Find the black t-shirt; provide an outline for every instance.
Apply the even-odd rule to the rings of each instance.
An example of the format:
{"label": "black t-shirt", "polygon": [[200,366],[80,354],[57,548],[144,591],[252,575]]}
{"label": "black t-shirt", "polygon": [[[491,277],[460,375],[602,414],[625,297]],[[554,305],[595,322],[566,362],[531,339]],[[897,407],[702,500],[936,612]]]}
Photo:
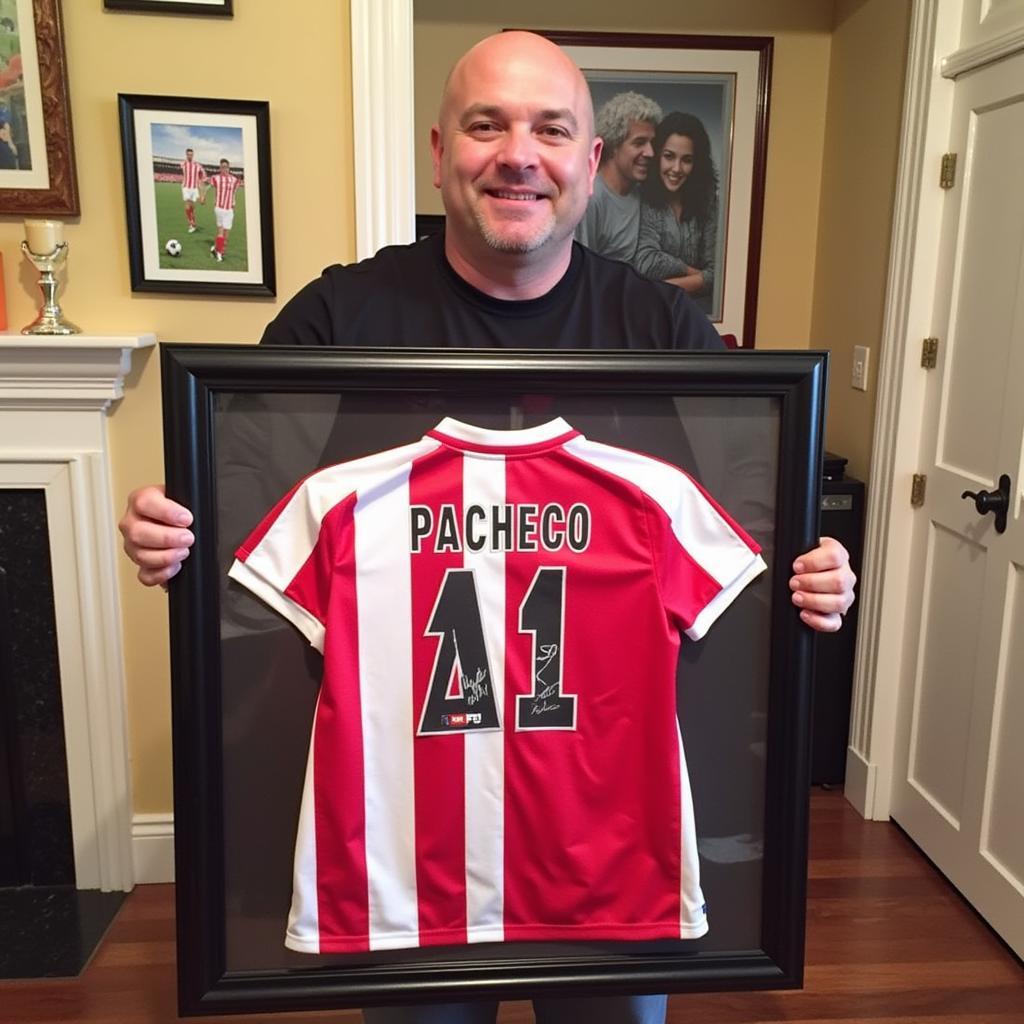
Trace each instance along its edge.
{"label": "black t-shirt", "polygon": [[262,344],[407,347],[621,349],[723,349],[723,341],[702,312],[680,288],[644,278],[627,265],[601,256],[574,242],[569,270],[553,289],[539,298],[527,300],[497,300],[473,288],[454,272],[444,255],[442,234],[410,245],[386,247],[371,258],[349,266],[333,265],[291,299],[264,332]]}

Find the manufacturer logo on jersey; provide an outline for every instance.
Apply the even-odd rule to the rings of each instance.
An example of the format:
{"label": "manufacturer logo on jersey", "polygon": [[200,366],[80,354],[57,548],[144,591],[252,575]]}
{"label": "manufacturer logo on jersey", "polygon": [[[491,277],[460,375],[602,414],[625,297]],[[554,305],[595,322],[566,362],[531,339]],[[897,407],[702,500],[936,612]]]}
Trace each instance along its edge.
{"label": "manufacturer logo on jersey", "polygon": [[462,728],[472,725],[481,725],[484,717],[480,714],[472,713],[456,713],[454,714],[445,714],[441,716],[441,724],[451,728]]}

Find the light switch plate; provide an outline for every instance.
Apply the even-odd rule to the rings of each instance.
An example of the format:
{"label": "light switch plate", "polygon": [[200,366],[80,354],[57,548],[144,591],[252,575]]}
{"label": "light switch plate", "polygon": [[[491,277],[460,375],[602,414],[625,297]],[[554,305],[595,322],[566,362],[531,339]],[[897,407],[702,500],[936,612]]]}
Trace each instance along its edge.
{"label": "light switch plate", "polygon": [[853,353],[853,364],[851,380],[851,387],[863,391],[867,390],[870,349],[866,346],[854,346]]}

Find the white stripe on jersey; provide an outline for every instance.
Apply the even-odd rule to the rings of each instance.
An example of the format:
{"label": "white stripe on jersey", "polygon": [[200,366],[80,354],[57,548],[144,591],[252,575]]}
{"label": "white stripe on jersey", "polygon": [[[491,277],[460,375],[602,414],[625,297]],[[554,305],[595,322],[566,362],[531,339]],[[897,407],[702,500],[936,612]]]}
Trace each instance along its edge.
{"label": "white stripe on jersey", "polygon": [[749,582],[768,567],[760,556],[753,557],[750,548],[706,499],[698,487],[680,470],[648,456],[613,447],[578,436],[563,445],[566,450],[588,463],[635,484],[666,513],[679,544],[722,588],[713,600],[702,610],[686,633],[693,640],[699,639]]}
{"label": "white stripe on jersey", "polygon": [[680,816],[680,938],[696,938],[706,934],[709,928],[705,907],[705,901],[699,882],[699,863],[693,802],[680,727],[677,720],[676,731],[678,736],[680,800],[679,812]]}
{"label": "white stripe on jersey", "polygon": [[198,161],[192,160],[191,162],[186,160],[181,162],[180,166],[182,175],[182,187],[187,188],[198,188],[199,182],[207,177],[205,169]]}
{"label": "white stripe on jersey", "polygon": [[409,477],[413,459],[407,457],[401,471],[382,494],[379,488],[360,493],[355,506],[355,547],[358,625],[359,678],[364,770],[366,863],[368,887],[369,949],[376,950],[420,945],[416,866],[415,790],[412,643],[408,625],[412,620],[411,557],[395,558],[395,544],[409,535]]}
{"label": "white stripe on jersey", "polygon": [[210,180],[216,190],[215,207],[223,209],[233,209],[235,192],[241,183],[240,179],[229,173],[218,173],[211,176]]}
{"label": "white stripe on jersey", "polygon": [[[467,938],[469,942],[504,941],[504,730],[471,731],[464,733],[465,801],[465,845]],[[464,553],[464,567],[473,569],[489,666],[492,674],[492,688],[500,723],[505,715],[505,553],[485,549],[475,553],[467,548]],[[463,487],[462,508],[476,504],[485,508],[505,504],[505,456],[496,455],[485,458],[462,458]]]}
{"label": "white stripe on jersey", "polygon": [[[319,952],[317,845],[316,841],[314,769],[314,749],[316,733],[314,728],[311,737],[301,804],[294,857],[294,872],[293,893],[286,934],[286,946],[304,952]],[[319,700],[318,696],[314,722],[319,711]]]}
{"label": "white stripe on jersey", "polygon": [[[302,483],[252,553],[243,561],[235,559],[228,575],[240,582],[296,626],[317,649],[323,652],[324,627],[311,613],[285,595],[285,591],[308,559],[317,541],[322,520],[333,507],[354,493],[387,488],[398,473],[403,472],[408,476],[408,463],[438,448],[440,443],[428,437],[411,444],[324,469],[313,474]],[[405,536],[406,526],[399,535]]]}

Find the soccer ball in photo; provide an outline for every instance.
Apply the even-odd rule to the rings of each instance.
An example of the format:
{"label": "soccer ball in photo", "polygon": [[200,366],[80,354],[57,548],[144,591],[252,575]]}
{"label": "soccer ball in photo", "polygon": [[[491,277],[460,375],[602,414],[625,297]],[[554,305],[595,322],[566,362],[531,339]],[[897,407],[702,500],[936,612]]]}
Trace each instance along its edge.
{"label": "soccer ball in photo", "polygon": [[182,249],[182,245],[177,239],[169,239],[165,246],[165,250],[170,256],[175,257],[180,256]]}

